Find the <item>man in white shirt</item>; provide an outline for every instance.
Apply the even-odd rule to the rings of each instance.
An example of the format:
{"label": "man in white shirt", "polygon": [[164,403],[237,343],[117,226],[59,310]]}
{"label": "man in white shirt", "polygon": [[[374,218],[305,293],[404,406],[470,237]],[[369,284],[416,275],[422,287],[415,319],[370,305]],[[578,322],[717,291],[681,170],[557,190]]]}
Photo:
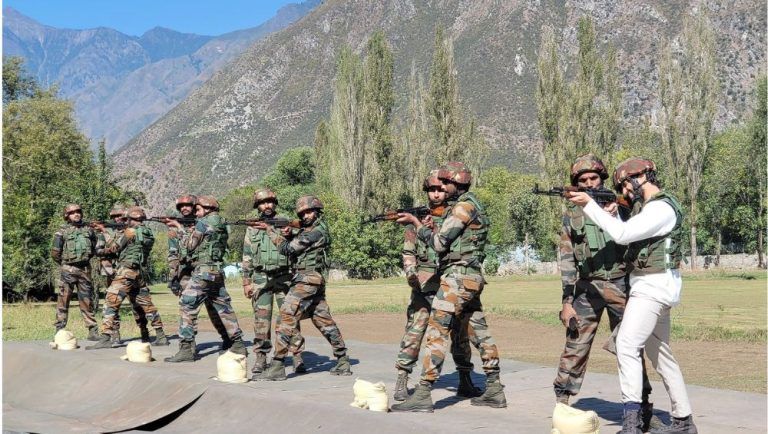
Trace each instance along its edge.
{"label": "man in white shirt", "polygon": [[606,212],[585,193],[579,192],[568,193],[568,198],[573,204],[583,207],[585,214],[620,244],[629,245],[625,257],[630,271],[630,295],[616,342],[624,414],[622,434],[640,434],[640,408],[643,384],[642,377],[642,353],[643,349],[662,379],[670,396],[673,417],[671,425],[650,432],[697,434],[682,374],[669,345],[671,307],[679,303],[682,285],[679,269],[682,258],[681,248],[683,215],[681,207],[675,198],[660,189],[656,176],[656,166],[650,159],[631,158],[617,165],[613,178],[616,188],[635,203],[640,202],[642,206],[636,206],[630,219],[624,222]]}

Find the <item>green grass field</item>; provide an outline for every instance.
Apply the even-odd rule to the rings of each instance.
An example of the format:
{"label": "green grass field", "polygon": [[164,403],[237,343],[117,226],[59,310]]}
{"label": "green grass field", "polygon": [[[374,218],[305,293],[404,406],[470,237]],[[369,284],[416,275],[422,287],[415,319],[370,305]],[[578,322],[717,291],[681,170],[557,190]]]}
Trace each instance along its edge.
{"label": "green grass field", "polygon": [[[684,276],[683,302],[673,310],[673,338],[687,340],[757,342],[766,342],[766,273],[757,272],[701,272]],[[560,325],[556,315],[559,310],[560,285],[558,276],[514,276],[510,277],[491,277],[483,295],[483,301],[486,311],[503,317],[532,320],[555,327]],[[335,314],[378,312],[402,313],[409,300],[409,290],[401,277],[369,281],[352,280],[330,283],[327,292],[328,300]],[[2,313],[3,340],[51,339],[55,311],[55,303],[31,303],[27,304],[4,304]],[[154,301],[172,332],[175,328],[178,318],[177,299],[162,285],[153,285],[152,292]],[[243,298],[239,278],[227,281],[237,314],[249,317],[252,313],[250,303]],[[70,328],[81,338],[87,335],[75,301],[70,309]],[[128,307],[123,307],[123,327],[127,335],[138,334]]]}

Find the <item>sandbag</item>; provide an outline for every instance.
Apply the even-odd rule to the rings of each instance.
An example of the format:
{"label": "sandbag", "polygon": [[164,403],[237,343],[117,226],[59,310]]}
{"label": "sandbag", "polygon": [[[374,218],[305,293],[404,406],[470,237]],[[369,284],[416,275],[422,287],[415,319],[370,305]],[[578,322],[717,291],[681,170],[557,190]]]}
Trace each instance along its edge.
{"label": "sandbag", "polygon": [[151,347],[149,343],[137,341],[130,341],[126,347],[126,354],[120,357],[121,359],[136,363],[146,363],[156,360],[152,358]]}
{"label": "sandbag", "polygon": [[357,378],[353,386],[354,400],[350,405],[356,407],[379,412],[389,412],[388,402],[389,403],[385,384],[381,382],[373,383]]}
{"label": "sandbag", "polygon": [[599,419],[597,415],[594,411],[583,411],[561,403],[557,403],[554,410],[552,418],[552,434],[599,434]]}
{"label": "sandbag", "polygon": [[54,341],[49,343],[52,349],[59,350],[73,350],[79,347],[76,339],[73,333],[65,329],[61,329],[57,331],[54,337]]}
{"label": "sandbag", "polygon": [[247,361],[245,355],[237,354],[230,351],[227,351],[217,358],[217,366],[218,376],[213,378],[219,381],[230,383],[243,383],[248,381],[247,375]]}

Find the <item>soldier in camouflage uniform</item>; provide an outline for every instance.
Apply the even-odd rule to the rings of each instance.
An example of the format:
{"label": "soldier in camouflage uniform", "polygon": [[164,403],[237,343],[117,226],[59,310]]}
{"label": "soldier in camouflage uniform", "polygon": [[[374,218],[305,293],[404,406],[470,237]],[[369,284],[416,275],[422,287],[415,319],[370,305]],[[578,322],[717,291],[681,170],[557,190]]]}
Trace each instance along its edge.
{"label": "soldier in camouflage uniform", "polygon": [[[407,310],[407,319],[405,330],[395,364],[398,374],[393,398],[397,401],[404,401],[408,396],[407,383],[408,377],[417,361],[431,311],[431,305],[440,285],[439,259],[437,253],[417,237],[414,226],[407,226],[404,235],[403,259],[404,269],[409,285],[412,289],[410,303]],[[473,368],[468,340],[467,328],[459,329],[460,321],[455,321],[451,331],[452,353],[459,375],[459,385],[456,395],[464,397],[477,397],[482,392],[472,384],[471,373]],[[423,183],[423,191],[428,193],[429,207],[433,213],[422,221],[426,224],[430,224],[437,228],[442,224],[446,195],[442,188],[442,184],[437,176],[438,170],[433,170]]]}
{"label": "soldier in camouflage uniform", "polygon": [[660,376],[670,397],[672,425],[651,429],[650,433],[697,433],[682,373],[669,345],[671,327],[670,318],[671,308],[680,302],[682,283],[679,267],[682,260],[683,214],[682,207],[674,197],[661,189],[653,161],[643,158],[630,158],[617,165],[613,178],[615,188],[636,203],[631,218],[624,222],[601,209],[585,192],[568,193],[569,201],[583,209],[583,213],[613,238],[617,244],[627,245],[625,258],[630,274],[631,289],[616,340],[616,348],[624,412],[622,434],[642,434],[643,350]]}
{"label": "soldier in camouflage uniform", "polygon": [[[277,247],[270,239],[266,230],[248,226],[244,238],[242,268],[244,296],[251,301],[254,312],[254,329],[255,335],[253,348],[255,361],[252,371],[255,375],[263,372],[266,367],[267,355],[273,346],[270,339],[273,307],[273,299],[279,310],[288,292],[293,274],[290,265],[289,258],[278,251]],[[253,199],[253,207],[259,211],[259,219],[288,219],[284,216],[278,216],[275,211],[278,202],[275,193],[267,188],[256,190]],[[301,356],[304,341],[300,334],[300,328],[298,322],[296,341],[300,343],[296,348],[298,352],[293,355],[293,368],[295,373],[305,373],[306,369]],[[277,328],[280,320],[278,315]]]}
{"label": "soldier in camouflage uniform", "polygon": [[89,331],[88,340],[99,340],[93,301],[94,291],[91,275],[90,259],[94,256],[97,239],[93,231],[90,227],[82,225],[82,208],[76,204],[70,204],[65,207],[63,214],[66,224],[60,227],[54,235],[51,250],[51,257],[61,267],[58,281],[59,293],[57,299],[57,308],[55,325],[56,331],[65,328],[68,321],[68,310],[72,294],[76,291],[79,302],[81,314]]}
{"label": "soldier in camouflage uniform", "polygon": [[[196,265],[196,254],[187,250],[185,246],[194,229],[195,223],[184,224],[185,231],[177,231],[174,226],[169,227],[168,236],[168,258],[170,279],[167,286],[175,296],[180,297],[182,291],[188,284]],[[214,327],[222,339],[221,351],[225,351],[231,347],[232,343],[213,303],[211,298],[206,298],[204,304],[208,315]],[[195,219],[195,207],[197,199],[194,195],[182,195],[176,199],[176,207],[179,217],[189,219]]]}
{"label": "soldier in camouflage uniform", "polygon": [[284,228],[281,235],[265,224],[259,224],[258,229],[266,230],[272,242],[279,248],[280,253],[290,258],[295,268],[295,274],[291,282],[291,286],[280,309],[280,322],[278,326],[274,357],[268,369],[255,377],[256,380],[279,381],[286,379],[284,360],[290,350],[297,351],[298,322],[302,319],[310,318],[315,326],[332,346],[337,363],[329,372],[333,375],[352,375],[351,368],[346,346],[339,329],[332,317],[325,296],[325,287],[328,266],[327,254],[331,241],[328,227],[322,216],[323,205],[315,196],[303,196],[296,201],[296,213],[301,220],[302,230],[295,236],[289,227]]}
{"label": "soldier in camouflage uniform", "polygon": [[[232,344],[228,351],[243,355],[248,355],[242,339],[242,332],[231,304],[231,299],[224,285],[223,260],[227,245],[228,231],[225,221],[218,213],[219,207],[218,201],[213,196],[200,196],[195,206],[197,221],[190,235],[186,237],[183,246],[192,255],[196,255],[196,265],[191,278],[181,293],[180,302],[180,343],[179,350],[174,356],[163,359],[167,362],[190,362],[196,359],[195,335],[197,334],[197,318],[202,304],[210,298],[224,325]],[[172,221],[168,223],[184,236],[188,230],[177,221]]]}
{"label": "soldier in camouflage uniform", "polygon": [[[612,238],[586,216],[580,207],[569,204],[564,215],[559,247],[560,253],[559,265],[563,287],[561,319],[566,329],[566,341],[560,361],[554,387],[557,402],[568,404],[570,396],[578,394],[583,381],[590,352],[603,312],[607,313],[611,331],[614,331],[621,321],[627,298],[626,272],[623,258],[626,248],[614,242]],[[591,189],[603,189],[603,181],[609,177],[602,161],[591,153],[577,158],[571,168],[570,179],[573,186]],[[651,388],[644,368],[643,411],[646,429],[650,428],[653,406],[648,400]],[[615,204],[605,205],[610,212],[624,211]],[[577,326],[575,330],[568,328],[573,320]],[[605,348],[612,350],[613,344]]]}
{"label": "soldier in camouflage uniform", "polygon": [[[118,257],[115,253],[114,254],[100,255],[99,259],[100,267],[100,274],[105,277],[107,289],[111,284],[115,277],[117,268],[116,263]],[[104,232],[98,232],[96,248],[97,251],[104,251],[106,244],[105,232],[110,238],[116,238],[118,233],[123,229],[113,228],[105,228]],[[114,207],[110,210],[109,215],[113,223],[121,224],[125,224],[127,221],[126,209],[119,205]],[[117,347],[121,345],[121,341],[119,329],[119,323],[116,323],[114,332],[111,338],[113,347]],[[138,318],[138,314],[133,304],[132,305],[134,317]],[[98,298],[98,290],[94,297]]]}
{"label": "soldier in camouflage uniform", "polygon": [[438,231],[434,231],[410,214],[401,214],[398,223],[415,225],[419,238],[440,255],[441,276],[440,287],[432,303],[432,309],[426,333],[427,341],[421,380],[414,392],[404,403],[392,405],[392,411],[432,412],[431,386],[438,379],[448,347],[449,334],[454,322],[459,320],[461,328],[469,327],[470,339],[479,350],[486,375],[486,388],[482,395],[471,399],[471,405],[499,408],[506,407],[506,400],[500,380],[499,354],[484,317],[480,298],[485,282],[482,272],[482,264],[485,256],[484,251],[489,225],[489,221],[482,206],[474,195],[468,191],[471,183],[471,173],[464,164],[452,162],[440,169],[438,175],[449,198],[449,206],[443,224]]}
{"label": "soldier in camouflage uniform", "polygon": [[144,211],[139,207],[132,207],[127,211],[128,227],[121,232],[105,233],[105,226],[99,223],[95,224],[96,229],[104,234],[106,243],[104,248],[97,251],[100,256],[117,255],[118,268],[114,279],[107,290],[100,341],[86,349],[108,348],[112,346],[111,338],[119,328],[120,319],[119,310],[124,299],[128,296],[134,309],[135,320],[141,331],[142,342],[149,342],[148,323],[155,329],[156,335],[154,345],[168,345],[160,315],[153,303],[144,276],[154,242],[154,236],[151,230],[143,223],[146,218]]}

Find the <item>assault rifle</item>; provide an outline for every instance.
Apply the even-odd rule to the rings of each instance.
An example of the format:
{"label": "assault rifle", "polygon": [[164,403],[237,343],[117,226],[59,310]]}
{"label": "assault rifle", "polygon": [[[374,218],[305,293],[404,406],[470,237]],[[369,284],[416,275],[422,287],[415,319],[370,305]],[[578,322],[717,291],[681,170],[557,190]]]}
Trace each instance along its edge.
{"label": "assault rifle", "polygon": [[598,204],[602,206],[612,203],[616,203],[620,206],[630,208],[629,204],[624,197],[620,195],[618,196],[612,191],[604,187],[601,187],[597,189],[583,188],[572,186],[554,187],[548,190],[539,189],[538,183],[537,185],[536,183],[531,193],[541,195],[565,197],[566,193],[571,192],[582,192],[586,193]]}
{"label": "assault rifle", "polygon": [[382,214],[371,216],[367,219],[363,221],[363,224],[377,223],[385,221],[393,221],[399,218],[398,213],[408,213],[413,215],[420,219],[428,215],[442,216],[444,207],[430,208],[426,206],[420,206],[422,207],[404,208],[393,210],[388,210]]}
{"label": "assault rifle", "polygon": [[243,219],[227,224],[234,225],[239,225],[252,226],[259,223],[264,223],[273,227],[278,228],[290,227],[295,228],[301,228],[301,224],[300,220],[296,219],[291,220],[283,218],[256,218],[252,219]]}
{"label": "assault rifle", "polygon": [[167,221],[172,220],[178,221],[181,225],[190,225],[196,223],[196,217],[191,217],[169,216],[156,216],[145,219],[148,221],[158,222],[163,223],[167,223]]}
{"label": "assault rifle", "polygon": [[127,223],[112,222],[108,221],[92,220],[94,221],[81,221],[74,225],[79,227],[88,226],[93,227],[97,225],[102,225],[106,228],[119,229],[124,229],[128,226]]}

